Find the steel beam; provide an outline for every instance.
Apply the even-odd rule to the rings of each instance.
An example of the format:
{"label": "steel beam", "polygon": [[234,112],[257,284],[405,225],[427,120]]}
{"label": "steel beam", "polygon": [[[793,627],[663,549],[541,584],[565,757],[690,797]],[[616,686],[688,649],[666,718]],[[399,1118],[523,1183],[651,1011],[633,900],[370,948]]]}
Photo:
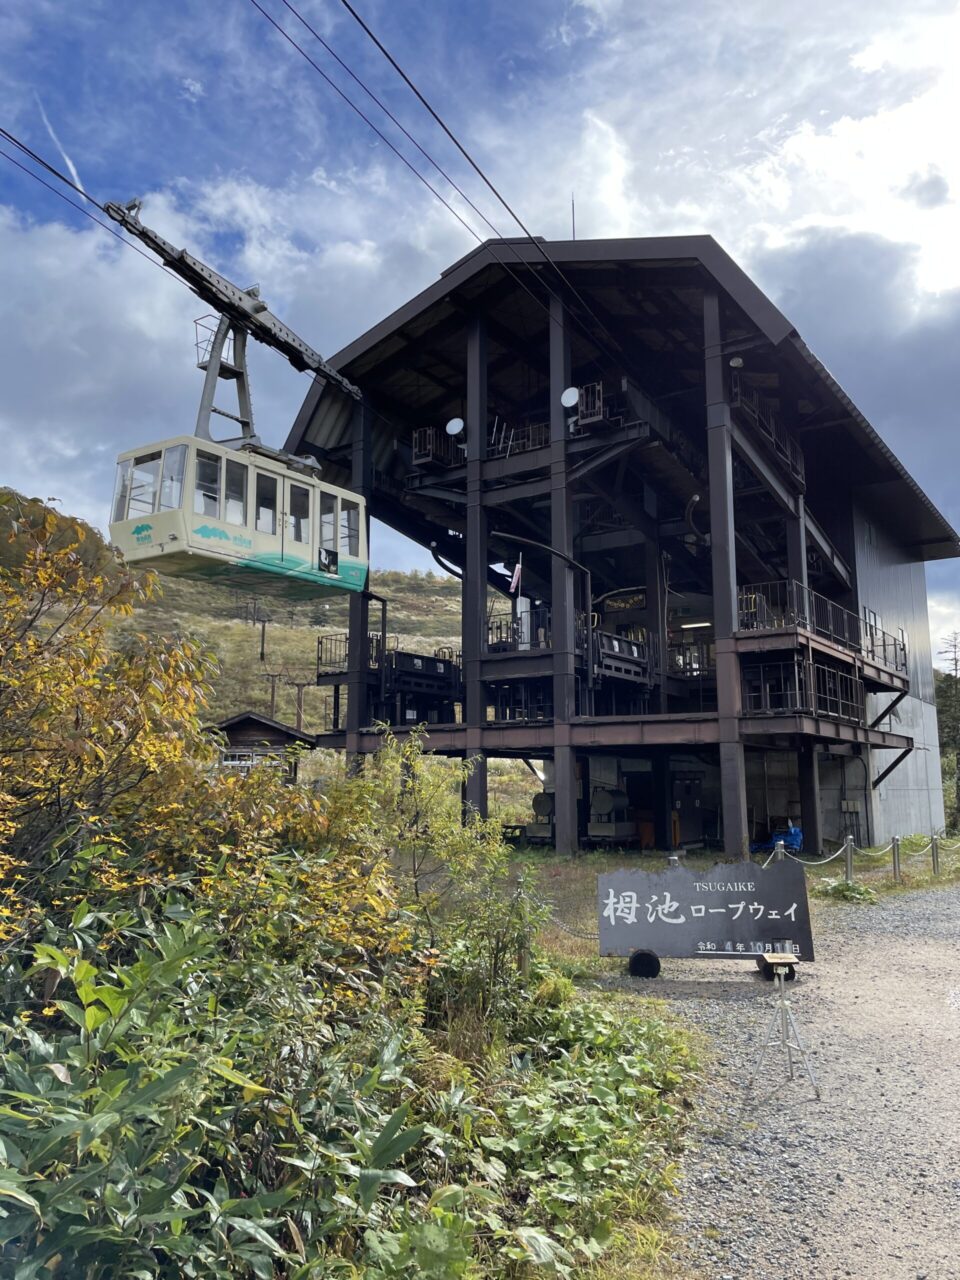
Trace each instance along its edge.
{"label": "steel beam", "polygon": [[796,515],[787,515],[785,520],[787,549],[787,575],[789,580],[800,583],[805,592],[808,586],[808,573],[805,500],[801,493],[796,500],[797,510]]}
{"label": "steel beam", "polygon": [[912,745],[903,749],[892,762],[875,777],[872,781],[872,788],[877,789],[889,775],[901,765],[914,749]]}
{"label": "steel beam", "polygon": [[705,291],[703,301],[706,405],[714,625],[716,647],[721,795],[725,852],[729,857],[749,858],[744,750],[740,735],[741,690],[740,667],[734,636],[738,620],[733,481],[733,433],[725,380],[719,295]]}
{"label": "steel beam", "polygon": [[737,450],[766,487],[769,492],[789,517],[796,519],[803,513],[805,534],[831,567],[843,584],[849,588],[852,582],[851,570],[819,524],[806,510],[801,493],[793,491],[791,487],[777,472],[739,424],[731,421],[732,438]]}
{"label": "steel beam", "polygon": [[467,507],[462,596],[462,643],[465,696],[464,714],[467,725],[479,727],[485,719],[486,710],[484,690],[480,678],[480,666],[486,638],[485,631],[488,558],[487,539],[487,517],[482,502],[482,473],[486,444],[487,416],[487,345],[485,325],[482,317],[476,316],[469,322],[467,337],[466,470]]}
{"label": "steel beam", "polygon": [[573,512],[568,473],[567,442],[569,434],[567,424],[568,412],[561,403],[561,396],[571,379],[570,339],[566,309],[560,297],[554,293],[550,300],[549,347],[550,445],[550,545],[553,551],[551,570],[551,623],[553,655],[554,760],[556,777],[555,842],[557,850],[572,852],[579,848],[573,752],[569,745],[569,725],[576,712],[575,647],[575,591],[573,558]]}
{"label": "steel beam", "polygon": [[[351,593],[348,609],[348,667],[347,671],[346,746],[348,768],[354,770],[359,767],[361,750],[360,730],[370,723],[369,620],[369,596],[365,591]],[[373,486],[372,434],[373,410],[365,400],[355,411],[351,425],[351,487],[366,500],[365,509],[367,546],[369,547],[370,523],[370,498]]]}
{"label": "steel beam", "polygon": [[819,855],[822,851],[822,816],[819,780],[819,754],[816,745],[812,743],[805,743],[797,753],[800,796],[801,822],[804,840],[804,851]]}
{"label": "steel beam", "polygon": [[883,711],[872,720],[869,726],[871,730],[877,729],[881,722],[894,711],[894,710],[907,695],[909,690],[903,688],[884,709]]}

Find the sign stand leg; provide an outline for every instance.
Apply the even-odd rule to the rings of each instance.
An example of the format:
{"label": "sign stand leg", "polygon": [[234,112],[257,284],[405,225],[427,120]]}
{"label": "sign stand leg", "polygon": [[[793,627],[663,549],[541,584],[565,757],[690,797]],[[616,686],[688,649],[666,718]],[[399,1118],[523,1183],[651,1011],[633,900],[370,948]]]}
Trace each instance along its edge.
{"label": "sign stand leg", "polygon": [[777,988],[777,999],[766,1029],[766,1033],[754,1071],[748,1083],[748,1089],[752,1087],[761,1071],[768,1047],[776,1045],[786,1054],[789,1079],[794,1080],[794,1064],[793,1053],[797,1054],[800,1062],[813,1087],[817,1099],[821,1099],[821,1091],[786,995],[785,981],[788,970],[795,962],[794,956],[780,958],[775,954],[769,954],[765,958],[774,969],[774,976]]}

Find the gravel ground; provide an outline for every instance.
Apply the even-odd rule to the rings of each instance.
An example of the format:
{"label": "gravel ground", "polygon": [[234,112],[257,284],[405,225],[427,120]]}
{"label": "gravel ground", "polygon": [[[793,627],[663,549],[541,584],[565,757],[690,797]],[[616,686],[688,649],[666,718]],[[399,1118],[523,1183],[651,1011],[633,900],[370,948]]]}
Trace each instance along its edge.
{"label": "gravel ground", "polygon": [[678,1013],[709,1036],[715,1056],[710,1083],[704,1088],[687,1158],[676,1226],[682,1242],[676,1261],[694,1280],[922,1280],[960,1280],[960,885],[885,897],[877,906],[813,903],[816,964],[804,966],[787,992],[823,1093],[818,1102],[802,1069],[791,1082],[779,1047],[768,1050],[763,1079],[747,1091],[775,995],[750,962],[664,961],[662,978],[646,983],[625,977],[611,981],[667,1000]]}

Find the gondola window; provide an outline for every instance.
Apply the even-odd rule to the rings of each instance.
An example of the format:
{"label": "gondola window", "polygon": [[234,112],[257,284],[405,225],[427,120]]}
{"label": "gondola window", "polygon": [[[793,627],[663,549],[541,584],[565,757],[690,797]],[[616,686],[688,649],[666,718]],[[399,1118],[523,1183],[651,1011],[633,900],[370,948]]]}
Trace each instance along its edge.
{"label": "gondola window", "polygon": [[256,478],[256,526],[257,532],[267,534],[277,534],[277,481],[275,477],[258,471]]}
{"label": "gondola window", "polygon": [[248,468],[243,464],[227,458],[225,465],[225,519],[227,523],[242,526],[247,524],[247,480]]}
{"label": "gondola window", "polygon": [[320,545],[324,550],[333,551],[337,550],[337,499],[335,495],[325,492],[321,492],[320,499]]}
{"label": "gondola window", "polygon": [[355,557],[359,557],[359,504],[344,498],[341,503],[340,538],[340,553]]}
{"label": "gondola window", "polygon": [[185,445],[177,445],[166,449],[164,455],[160,491],[159,510],[177,510],[181,504],[187,450]]}
{"label": "gondola window", "polygon": [[194,502],[194,514],[220,519],[220,456],[197,450]]}
{"label": "gondola window", "polygon": [[289,495],[289,510],[288,517],[290,533],[293,541],[303,543],[310,542],[310,499],[309,490],[299,485],[291,484]]}
{"label": "gondola window", "polygon": [[134,458],[129,501],[129,517],[152,514],[156,509],[160,472],[160,451]]}

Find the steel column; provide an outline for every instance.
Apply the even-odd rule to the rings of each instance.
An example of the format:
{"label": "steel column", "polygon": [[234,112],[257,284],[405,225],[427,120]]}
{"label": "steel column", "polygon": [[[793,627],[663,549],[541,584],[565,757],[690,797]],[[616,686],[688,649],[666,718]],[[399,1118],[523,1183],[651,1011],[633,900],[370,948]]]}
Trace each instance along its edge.
{"label": "steel column", "polygon": [[819,780],[819,751],[815,744],[803,743],[798,753],[798,765],[801,819],[804,841],[804,851],[818,856],[823,852],[822,829],[822,817]]}
{"label": "steel column", "polygon": [[[345,721],[347,766],[353,772],[360,764],[360,730],[370,724],[369,687],[369,597],[365,591],[351,593],[349,602],[348,629],[347,707]],[[365,499],[366,534],[368,548],[370,531],[369,501],[372,489],[372,409],[364,402],[355,409],[352,424],[351,447],[351,487]]]}
{"label": "steel column", "polygon": [[556,853],[571,854],[579,850],[578,829],[578,789],[576,773],[576,760],[574,748],[566,746],[555,746],[553,754],[555,798],[554,817],[555,849]]}
{"label": "steel column", "polygon": [[667,712],[667,670],[668,662],[667,639],[667,623],[665,593],[661,588],[662,570],[659,542],[647,536],[644,543],[645,587],[645,623],[652,646],[657,656],[657,682],[652,699],[654,712]]}
{"label": "steel column", "polygon": [[557,294],[550,299],[549,354],[551,522],[550,547],[561,554],[551,557],[551,632],[553,663],[554,764],[556,778],[555,843],[557,851],[572,852],[579,849],[574,755],[569,743],[569,725],[576,712],[575,643],[575,588],[573,567],[563,558],[573,556],[573,512],[568,477],[567,441],[568,437],[567,417],[570,412],[561,403],[562,392],[571,382],[570,344],[566,310]]}
{"label": "steel column", "polygon": [[466,509],[464,563],[462,594],[462,639],[464,694],[464,716],[467,740],[467,758],[475,761],[465,787],[467,804],[484,818],[487,814],[487,760],[480,749],[480,738],[486,718],[486,698],[481,676],[481,665],[486,642],[486,601],[489,558],[487,516],[482,500],[482,484],[487,438],[488,355],[486,325],[482,316],[473,316],[467,327],[466,480]]}
{"label": "steel column", "polygon": [[719,298],[716,293],[704,292],[704,340],[713,600],[718,698],[719,744],[724,841],[726,856],[749,858],[744,752],[740,736],[741,686],[739,660],[732,637],[737,627],[737,589],[733,483],[731,414],[726,389]]}
{"label": "steel column", "polygon": [[803,495],[798,495],[796,500],[797,516],[787,515],[785,522],[786,530],[788,579],[800,583],[806,592],[808,585],[808,573],[805,502]]}
{"label": "steel column", "polygon": [[658,751],[653,758],[653,771],[652,776],[653,800],[654,841],[657,850],[664,851],[674,848],[673,833],[673,798],[669,756]]}
{"label": "steel column", "polygon": [[487,756],[480,750],[468,748],[467,759],[471,762],[472,767],[465,784],[464,793],[467,814],[475,814],[484,819],[488,818],[488,783]]}

